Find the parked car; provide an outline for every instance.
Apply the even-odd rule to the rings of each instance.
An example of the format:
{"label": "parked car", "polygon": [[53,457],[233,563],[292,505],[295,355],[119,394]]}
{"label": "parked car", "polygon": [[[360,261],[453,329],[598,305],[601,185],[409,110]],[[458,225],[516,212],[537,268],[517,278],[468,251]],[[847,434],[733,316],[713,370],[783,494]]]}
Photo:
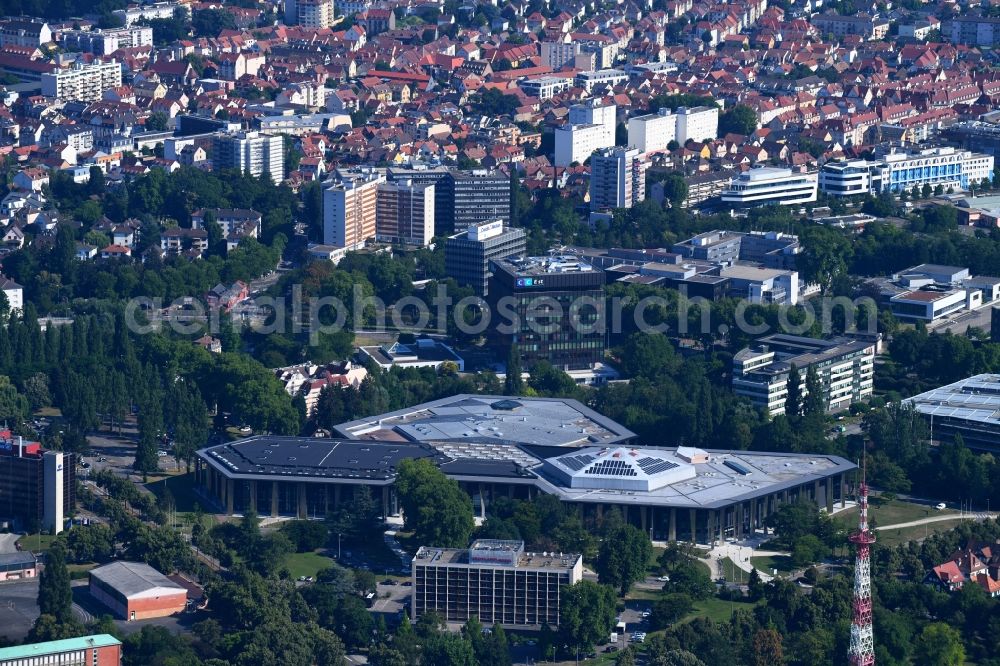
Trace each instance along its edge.
{"label": "parked car", "polygon": [[946,508],[946,504],[943,502],[939,503],[935,506],[936,511],[937,510],[943,510]]}
{"label": "parked car", "polygon": [[661,575],[663,576],[659,576],[656,580],[660,582],[667,582],[671,581],[669,575]]}

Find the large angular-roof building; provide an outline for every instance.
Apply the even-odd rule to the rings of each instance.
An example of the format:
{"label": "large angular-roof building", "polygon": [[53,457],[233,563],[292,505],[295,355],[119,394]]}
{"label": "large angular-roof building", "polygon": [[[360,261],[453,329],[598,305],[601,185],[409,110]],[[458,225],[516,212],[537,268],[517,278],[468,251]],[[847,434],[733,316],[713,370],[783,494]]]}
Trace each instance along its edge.
{"label": "large angular-roof building", "polygon": [[596,523],[606,509],[618,507],[629,521],[660,539],[706,542],[751,533],[780,503],[807,499],[829,509],[847,497],[846,483],[857,466],[838,456],[665,448],[635,443],[635,433],[573,400],[471,395],[459,395],[335,426],[334,439],[259,436],[199,450],[196,467],[199,483],[225,514],[237,514],[252,509],[263,515],[322,518],[361,486],[369,486],[381,500],[384,516],[398,513],[394,485],[397,466],[404,459],[427,458],[471,495],[477,512],[484,517],[490,503],[500,497],[530,498],[544,492],[576,507],[586,522]]}
{"label": "large angular-roof building", "polygon": [[147,564],[135,562],[117,561],[91,570],[89,586],[90,594],[115,613],[117,618],[132,621],[169,616],[185,609],[187,600],[187,590]]}

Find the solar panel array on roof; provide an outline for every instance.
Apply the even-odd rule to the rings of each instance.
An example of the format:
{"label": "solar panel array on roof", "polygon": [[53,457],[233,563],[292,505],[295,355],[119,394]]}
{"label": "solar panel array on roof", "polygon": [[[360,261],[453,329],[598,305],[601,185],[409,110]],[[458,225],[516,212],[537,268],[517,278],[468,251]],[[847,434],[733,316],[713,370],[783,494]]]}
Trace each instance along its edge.
{"label": "solar panel array on roof", "polygon": [[595,459],[593,455],[581,454],[583,455],[570,456],[566,456],[561,459],[564,464],[574,471],[578,471]]}
{"label": "solar panel array on roof", "polygon": [[676,463],[663,459],[647,456],[637,460],[637,463],[645,474],[649,475],[653,475],[663,471],[679,467]]}
{"label": "solar panel array on roof", "polygon": [[622,477],[634,477],[638,476],[635,470],[627,464],[624,460],[616,459],[605,459],[591,465],[586,471],[587,474]]}

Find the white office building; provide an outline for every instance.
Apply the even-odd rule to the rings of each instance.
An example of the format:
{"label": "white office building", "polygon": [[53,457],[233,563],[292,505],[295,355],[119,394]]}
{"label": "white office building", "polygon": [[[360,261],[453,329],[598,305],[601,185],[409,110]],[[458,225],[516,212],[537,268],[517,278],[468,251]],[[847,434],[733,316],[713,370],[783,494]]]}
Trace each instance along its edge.
{"label": "white office building", "polygon": [[676,112],[676,141],[683,146],[690,140],[700,142],[709,139],[716,139],[718,132],[719,108],[704,106],[702,107],[679,107]]}
{"label": "white office building", "polygon": [[550,76],[546,76],[533,79],[526,79],[518,82],[518,85],[525,94],[540,100],[550,99],[561,92],[568,89],[572,84],[572,79],[566,77]]}
{"label": "white office building", "polygon": [[724,204],[739,207],[750,207],[768,205],[796,205],[816,201],[817,197],[817,173],[802,173],[783,168],[759,167],[742,173],[732,180],[728,188],[722,192],[721,199]]}
{"label": "white office building", "polygon": [[289,24],[296,24],[306,28],[319,29],[331,27],[335,21],[334,0],[285,0],[285,21]]}
{"label": "white office building", "polygon": [[79,51],[102,56],[111,54],[120,49],[147,46],[153,46],[153,28],[141,26],[134,26],[129,28],[102,30],[75,30],[65,31],[60,34],[60,44],[65,51]]}
{"label": "white office building", "polygon": [[604,210],[618,208],[629,208],[645,199],[645,175],[648,163],[643,157],[639,150],[616,147],[602,150],[595,154],[591,160],[590,203],[591,210]]}
{"label": "white office building", "polygon": [[944,189],[966,189],[986,178],[992,178],[995,159],[992,155],[955,149],[950,147],[937,147],[913,153],[897,152],[893,151],[874,160],[852,160],[829,162],[820,169],[819,186],[825,193],[835,196],[848,196],[874,194],[885,191],[897,193],[928,185],[934,188],[940,186]]}
{"label": "white office building", "polygon": [[662,108],[657,113],[634,117],[628,120],[628,147],[636,149],[643,153],[666,150],[669,143],[676,140],[677,117],[673,115],[670,109]]}
{"label": "white office building", "polygon": [[187,5],[176,2],[156,2],[149,4],[135,5],[125,9],[113,10],[112,14],[122,19],[125,28],[129,28],[139,22],[160,19],[172,19],[178,10],[186,15],[191,14]]}
{"label": "white office building", "polygon": [[593,91],[596,86],[608,86],[613,87],[627,80],[628,76],[624,71],[616,69],[600,69],[602,70],[586,71],[576,74],[575,81],[577,87],[581,87],[589,93]]}
{"label": "white office building", "polygon": [[98,60],[90,64],[76,63],[70,68],[42,74],[41,79],[42,94],[47,97],[53,97],[65,101],[95,101],[101,99],[104,90],[122,86],[122,65],[113,60],[105,63]]}
{"label": "white office building", "polygon": [[251,131],[243,131],[232,134],[222,134],[214,137],[212,160],[214,170],[237,169],[257,177],[267,173],[276,184],[284,180],[284,148],[283,137],[266,135]]}

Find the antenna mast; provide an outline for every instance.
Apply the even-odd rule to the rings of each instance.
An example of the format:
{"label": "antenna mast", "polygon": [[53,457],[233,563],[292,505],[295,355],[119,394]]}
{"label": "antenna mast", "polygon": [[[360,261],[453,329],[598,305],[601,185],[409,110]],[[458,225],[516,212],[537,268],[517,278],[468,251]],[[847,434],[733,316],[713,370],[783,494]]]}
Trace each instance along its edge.
{"label": "antenna mast", "polygon": [[851,666],[873,666],[875,662],[872,617],[872,607],[870,565],[870,547],[876,540],[874,532],[869,528],[868,517],[868,488],[866,482],[866,450],[862,459],[862,476],[858,492],[859,518],[858,530],[849,536],[849,540],[856,545],[856,556],[853,603],[853,618],[850,635],[849,662]]}

